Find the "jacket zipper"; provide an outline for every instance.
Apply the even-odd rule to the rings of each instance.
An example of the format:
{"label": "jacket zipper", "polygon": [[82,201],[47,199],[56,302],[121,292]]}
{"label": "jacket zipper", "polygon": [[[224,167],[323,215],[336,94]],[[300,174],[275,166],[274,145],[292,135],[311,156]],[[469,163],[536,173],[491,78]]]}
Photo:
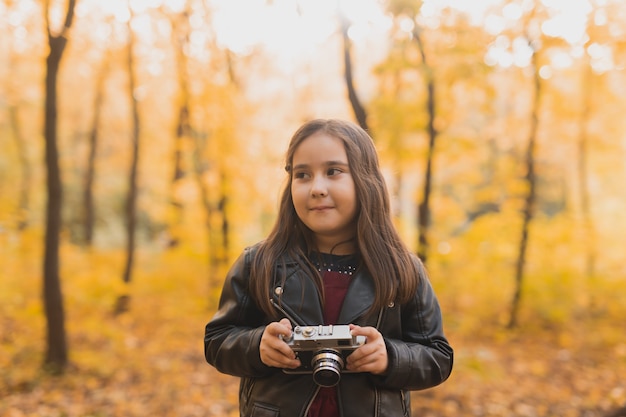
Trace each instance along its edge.
{"label": "jacket zipper", "polygon": [[377,387],[374,387],[375,391],[375,406],[374,404],[375,412],[375,417],[379,417],[380,416],[379,412],[380,402],[380,395],[379,391]]}
{"label": "jacket zipper", "polygon": [[[375,411],[375,417],[377,417],[381,414],[379,414],[380,399],[380,395],[379,391],[377,387],[374,387],[375,391],[375,405],[374,403]],[[375,328],[378,330],[379,329],[382,322],[383,312],[384,314],[384,308],[381,308],[379,312]]]}
{"label": "jacket zipper", "polygon": [[380,327],[382,321],[383,311],[384,313],[384,308],[381,308],[379,312],[375,328],[378,330]]}
{"label": "jacket zipper", "polygon": [[305,411],[303,415],[303,417],[307,417],[308,415],[313,402],[317,395],[320,389],[320,385],[316,386],[313,396],[310,399],[305,409]]}

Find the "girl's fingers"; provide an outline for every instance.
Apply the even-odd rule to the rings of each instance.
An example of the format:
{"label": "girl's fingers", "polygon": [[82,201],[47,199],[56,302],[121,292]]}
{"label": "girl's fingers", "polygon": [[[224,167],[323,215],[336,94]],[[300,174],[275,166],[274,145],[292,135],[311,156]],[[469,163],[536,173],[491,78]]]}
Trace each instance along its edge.
{"label": "girl's fingers", "polygon": [[293,351],[283,339],[291,336],[291,324],[288,319],[283,319],[279,322],[274,322],[267,325],[263,333],[259,347],[261,360],[265,365],[274,367],[287,368],[295,368],[300,366],[300,362]]}

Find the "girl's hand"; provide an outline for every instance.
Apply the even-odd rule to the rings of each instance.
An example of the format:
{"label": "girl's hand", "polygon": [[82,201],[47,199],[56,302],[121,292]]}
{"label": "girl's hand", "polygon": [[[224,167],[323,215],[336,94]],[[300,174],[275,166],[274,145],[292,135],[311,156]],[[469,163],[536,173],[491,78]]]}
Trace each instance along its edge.
{"label": "girl's hand", "polygon": [[355,372],[369,372],[373,374],[382,374],[387,370],[388,364],[388,357],[385,342],[380,332],[373,327],[361,327],[356,325],[350,324],[351,334],[355,336],[361,335],[366,337],[366,343],[358,348],[347,357],[347,362],[346,369]]}
{"label": "girl's hand", "polygon": [[292,332],[292,327],[290,322],[286,317],[277,322],[273,322],[266,326],[261,338],[260,347],[260,356],[261,360],[265,365],[280,368],[296,368],[302,365],[289,345],[280,337],[290,337]]}

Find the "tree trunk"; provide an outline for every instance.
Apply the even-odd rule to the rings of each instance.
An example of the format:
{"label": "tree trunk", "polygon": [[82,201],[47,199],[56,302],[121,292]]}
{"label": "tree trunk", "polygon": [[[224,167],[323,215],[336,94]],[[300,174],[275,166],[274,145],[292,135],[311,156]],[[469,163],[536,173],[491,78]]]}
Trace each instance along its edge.
{"label": "tree trunk", "polygon": [[418,207],[418,227],[419,231],[418,244],[418,255],[424,263],[426,263],[429,249],[429,231],[431,220],[430,199],[432,188],[433,166],[434,152],[438,133],[435,128],[436,107],[435,98],[435,85],[433,71],[428,62],[421,36],[418,27],[412,32],[418,46],[422,60],[427,89],[427,95],[426,110],[428,115],[427,132],[429,141],[428,146],[422,196],[422,199]]}
{"label": "tree trunk", "polygon": [[185,142],[190,140],[192,135],[191,118],[191,102],[187,70],[187,56],[184,51],[188,48],[189,43],[188,24],[189,13],[186,9],[184,12],[171,17],[173,43],[175,48],[178,77],[179,96],[177,113],[178,115],[174,139],[173,160],[173,171],[171,179],[169,200],[172,212],[168,246],[173,247],[179,244],[179,238],[176,234],[174,225],[181,224],[184,206],[177,194],[178,184],[186,175],[185,169],[183,165]]}
{"label": "tree trunk", "polygon": [[190,130],[189,111],[189,99],[186,85],[180,84],[181,92],[181,102],[178,111],[178,115],[175,138],[173,161],[174,161],[174,168],[171,182],[172,184],[172,189],[171,204],[178,209],[182,208],[182,203],[177,198],[174,191],[176,187],[177,182],[185,176],[185,172],[182,165],[183,156],[184,140],[185,138],[189,137]]}
{"label": "tree trunk", "polygon": [[61,223],[62,201],[62,185],[57,144],[57,82],[60,62],[67,43],[67,31],[71,26],[74,13],[75,0],[69,0],[64,26],[61,32],[57,37],[52,35],[48,19],[49,3],[45,3],[45,8],[49,46],[49,53],[46,63],[45,90],[45,118],[44,122],[45,156],[47,172],[47,194],[45,238],[44,242],[45,248],[43,270],[44,279],[43,286],[44,309],[46,318],[46,351],[43,368],[53,373],[60,373],[64,372],[68,359],[68,350],[65,326],[65,318],[59,271],[59,247]]}
{"label": "tree trunk", "polygon": [[109,67],[109,60],[107,55],[105,55],[100,72],[97,79],[94,103],[94,111],[89,139],[88,157],[84,183],[83,195],[84,215],[84,237],[83,235],[85,245],[91,246],[93,242],[93,238],[95,221],[95,211],[93,191],[93,185],[95,178],[95,167],[99,137],[99,129],[103,103],[105,82]]}
{"label": "tree trunk", "polygon": [[521,300],[524,272],[528,242],[529,229],[534,216],[536,193],[536,182],[535,163],[536,141],[539,119],[539,109],[541,93],[541,81],[538,73],[537,56],[536,50],[532,54],[533,86],[533,92],[534,94],[531,113],[529,137],[527,149],[525,157],[526,171],[525,181],[527,188],[527,193],[523,210],[523,218],[521,234],[519,244],[519,248],[515,271],[515,285],[511,307],[510,317],[507,327],[512,328],[516,327],[518,323],[518,313]]}
{"label": "tree trunk", "polygon": [[230,225],[227,208],[228,208],[228,194],[226,190],[228,189],[227,184],[227,176],[224,169],[222,169],[220,177],[221,185],[221,194],[218,206],[218,210],[221,215],[221,255],[219,259],[220,264],[225,265],[228,261],[229,249],[230,243],[229,239]]}
{"label": "tree trunk", "polygon": [[361,103],[354,86],[353,79],[351,57],[351,42],[348,35],[349,23],[345,16],[340,16],[341,29],[343,40],[344,73],[344,76],[348,92],[348,96],[356,119],[358,123],[362,128],[370,133],[367,122],[367,114],[365,109]]}
{"label": "tree trunk", "polygon": [[25,230],[28,226],[28,214],[30,198],[30,190],[32,174],[32,170],[27,153],[27,149],[24,136],[22,132],[18,109],[17,105],[11,105],[8,110],[9,114],[9,121],[14,134],[18,155],[21,167],[21,174],[19,182],[20,187],[18,200],[17,227],[18,230]]}
{"label": "tree trunk", "polygon": [[[132,131],[131,136],[131,162],[128,180],[128,192],[126,202],[126,220],[127,232],[126,261],[123,276],[123,283],[128,284],[131,282],[135,256],[136,240],[137,207],[138,189],[138,171],[140,147],[140,121],[138,105],[138,101],[135,95],[136,87],[136,80],[134,72],[134,38],[131,25],[132,15],[128,22],[129,40],[127,58],[127,68],[129,76],[129,95],[131,102]],[[114,312],[116,315],[127,311],[130,307],[130,294],[127,292],[118,298]]]}
{"label": "tree trunk", "polygon": [[[178,118],[176,129],[174,149],[174,167],[172,179],[172,184],[183,178],[185,174],[182,164],[183,151],[185,138],[189,138],[191,133],[190,114],[190,98],[189,85],[187,71],[187,56],[184,51],[189,46],[189,34],[178,27],[177,22],[172,19],[173,33],[175,47],[177,68],[178,72],[179,98]],[[180,206],[174,195],[172,197],[172,205]],[[189,12],[184,12],[181,17],[188,20]],[[184,27],[188,27],[188,21],[182,22]]]}
{"label": "tree trunk", "polygon": [[211,202],[211,196],[209,188],[204,178],[204,175],[207,169],[206,164],[203,163],[203,156],[205,153],[206,144],[205,142],[206,138],[199,134],[194,136],[194,147],[192,157],[194,169],[194,177],[200,193],[200,201],[203,208],[205,219],[205,228],[207,236],[207,240],[208,258],[210,267],[214,266],[216,257],[213,248],[213,233],[212,220],[214,211]]}

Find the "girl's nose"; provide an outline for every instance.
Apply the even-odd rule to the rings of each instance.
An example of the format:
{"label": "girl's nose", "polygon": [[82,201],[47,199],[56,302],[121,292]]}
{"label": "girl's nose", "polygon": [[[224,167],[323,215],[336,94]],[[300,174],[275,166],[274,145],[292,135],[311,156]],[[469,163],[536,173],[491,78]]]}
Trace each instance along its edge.
{"label": "girl's nose", "polygon": [[328,193],[327,186],[326,182],[324,178],[319,176],[315,176],[313,180],[311,188],[311,195],[314,197],[322,197],[327,195]]}

